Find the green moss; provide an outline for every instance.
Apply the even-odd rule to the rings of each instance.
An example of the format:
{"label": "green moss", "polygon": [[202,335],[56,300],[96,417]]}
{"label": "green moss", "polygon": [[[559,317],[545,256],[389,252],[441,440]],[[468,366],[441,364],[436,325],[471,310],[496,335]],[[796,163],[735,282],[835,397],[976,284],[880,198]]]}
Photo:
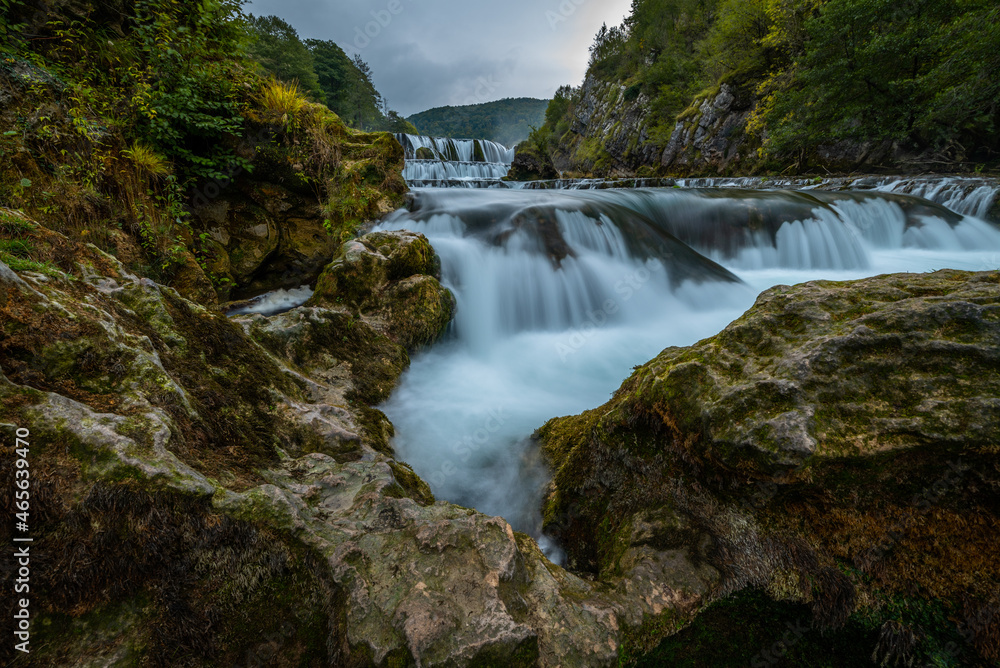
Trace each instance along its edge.
{"label": "green moss", "polygon": [[399,498],[405,495],[423,506],[433,505],[434,497],[428,484],[421,479],[408,465],[393,461],[388,464],[392,470],[395,479],[400,489],[401,496],[387,494]]}
{"label": "green moss", "polygon": [[[669,665],[681,668],[700,668],[704,666],[743,668],[750,665],[796,666],[832,668],[849,665],[856,666],[871,665],[870,655],[878,638],[877,632],[857,622],[851,623],[841,631],[825,635],[811,628],[811,613],[808,606],[773,602],[762,592],[747,590],[716,603],[699,614],[689,626],[661,643],[647,654],[629,664],[643,668]],[[780,645],[786,639],[787,645]]]}

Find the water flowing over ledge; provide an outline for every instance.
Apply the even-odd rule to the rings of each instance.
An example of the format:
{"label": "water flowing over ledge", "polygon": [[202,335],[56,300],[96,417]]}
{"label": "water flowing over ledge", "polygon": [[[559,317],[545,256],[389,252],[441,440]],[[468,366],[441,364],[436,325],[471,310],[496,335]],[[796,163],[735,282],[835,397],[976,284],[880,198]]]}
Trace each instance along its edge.
{"label": "water flowing over ledge", "polygon": [[958,212],[982,208],[981,192],[963,183],[963,197],[956,197],[957,187],[920,190],[932,196],[949,197],[953,209],[917,197],[882,190],[913,188],[893,182],[871,184],[865,191],[811,189],[807,191],[698,187],[604,190],[420,189],[413,193],[407,210],[399,210],[382,221],[380,229],[407,229],[426,234],[443,261],[443,283],[456,294],[458,309],[449,340],[414,358],[412,367],[384,409],[397,427],[396,450],[429,483],[438,497],[506,518],[518,529],[532,534],[556,561],[560,552],[541,535],[539,507],[549,478],[530,434],[550,417],[576,413],[602,403],[633,367],[672,345],[687,345],[720,331],[752,305],[759,292],[774,285],[824,278],[844,280],[892,272],[953,268],[983,270],[1000,266],[1000,230],[984,220]]}
{"label": "water flowing over ledge", "polygon": [[418,183],[423,187],[447,187],[465,182],[477,184],[471,187],[486,187],[490,184],[499,184],[509,172],[516,150],[488,140],[466,140],[418,136],[400,133],[395,136],[404,149],[406,162],[403,176],[411,186]]}

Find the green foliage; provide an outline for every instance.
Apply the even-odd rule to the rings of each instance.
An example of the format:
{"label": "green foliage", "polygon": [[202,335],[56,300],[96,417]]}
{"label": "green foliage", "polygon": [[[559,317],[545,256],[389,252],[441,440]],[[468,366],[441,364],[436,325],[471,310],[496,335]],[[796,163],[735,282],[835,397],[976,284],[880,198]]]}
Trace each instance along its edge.
{"label": "green foliage", "polygon": [[479,138],[498,142],[507,146],[513,146],[528,137],[531,128],[541,126],[545,118],[548,101],[529,98],[510,98],[483,104],[439,107],[410,116],[408,120],[424,134],[458,139]]}
{"label": "green foliage", "polygon": [[380,129],[385,117],[382,111],[383,101],[371,80],[371,69],[358,57],[353,60],[333,41],[308,40],[307,44],[314,58],[316,73],[330,109],[355,128],[366,129]]}
{"label": "green foliage", "polygon": [[988,156],[1000,147],[996,132],[1000,114],[996,102],[1000,89],[1000,57],[996,48],[1000,41],[1000,7],[986,0],[909,0],[900,3],[887,0],[830,0],[804,25],[808,36],[803,54],[796,59],[794,76],[766,113],[765,124],[774,131],[770,151],[780,154],[805,146],[841,140],[895,142],[910,150],[929,148],[941,151],[943,157],[962,161],[974,154]]}
{"label": "green foliage", "polygon": [[147,131],[157,149],[178,163],[182,178],[225,179],[236,167],[250,171],[251,163],[231,149],[232,141],[243,133],[243,118],[239,101],[240,62],[232,56],[242,51],[244,36],[240,22],[240,0],[203,0],[198,3],[187,3],[176,0],[141,0],[136,3],[138,41],[150,68],[157,74],[149,92],[151,115]]}
{"label": "green foliage", "polygon": [[25,28],[21,15],[25,9],[25,3],[18,0],[0,0],[0,48],[8,50],[19,43],[23,38],[22,34]]}
{"label": "green foliage", "polygon": [[[983,0],[634,0],[631,14],[620,27],[602,27],[591,49],[589,77],[626,86],[626,100],[636,100],[641,92],[650,98],[651,140],[664,147],[678,121],[698,109],[691,106],[726,82],[745,99],[756,99],[758,103],[746,129],[763,146],[759,156],[777,166],[796,157],[798,164],[820,146],[845,140],[873,146],[893,144],[912,154],[933,152],[937,160],[972,165],[996,161],[1000,146],[1000,10],[996,2]],[[562,138],[572,110],[562,100],[553,102],[544,124],[562,147],[575,143]]]}
{"label": "green foliage", "polygon": [[264,71],[280,81],[297,85],[310,100],[325,104],[352,127],[369,131],[413,131],[412,127],[395,112],[390,110],[386,101],[373,85],[371,68],[358,55],[352,60],[335,42],[324,40],[301,40],[296,30],[277,16],[251,16],[246,20],[250,38],[248,54]]}
{"label": "green foliage", "polygon": [[256,17],[250,14],[246,23],[251,37],[248,53],[265,71],[281,81],[298,84],[311,100],[323,103],[327,101],[325,92],[317,76],[313,53],[301,40],[296,30],[285,21],[276,16],[268,16]]}

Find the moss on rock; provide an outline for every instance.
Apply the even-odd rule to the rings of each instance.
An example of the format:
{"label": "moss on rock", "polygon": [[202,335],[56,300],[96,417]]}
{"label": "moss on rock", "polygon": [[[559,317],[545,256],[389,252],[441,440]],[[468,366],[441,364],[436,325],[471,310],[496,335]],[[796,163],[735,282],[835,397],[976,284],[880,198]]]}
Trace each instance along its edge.
{"label": "moss on rock", "polygon": [[535,146],[529,142],[523,142],[517,146],[515,156],[506,180],[515,181],[526,181],[547,180],[559,178],[559,174],[553,164],[551,156],[541,151]]}
{"label": "moss on rock", "polygon": [[409,350],[434,342],[441,336],[453,316],[455,305],[454,296],[440,284],[435,276],[440,276],[440,261],[424,236],[404,231],[371,233],[344,245],[339,256],[325,270],[309,303],[316,306],[346,307],[370,320],[374,327],[390,339]]}
{"label": "moss on rock", "polygon": [[[936,600],[954,612],[968,603],[987,608],[1000,581],[1000,562],[986,546],[1000,539],[996,526],[997,442],[1000,437],[1000,415],[994,408],[1000,389],[1000,276],[943,270],[932,274],[886,276],[846,283],[817,282],[765,291],[752,309],[718,335],[688,348],[671,348],[636,371],[607,405],[577,417],[553,420],[537,433],[556,471],[545,508],[546,528],[561,539],[572,565],[610,577],[621,566],[623,555],[644,545],[714,545],[707,561],[724,574],[725,591],[755,585],[784,600],[808,602],[819,625],[838,627],[853,614],[880,609],[889,597],[921,591],[920,600]],[[988,642],[977,638],[967,650],[991,656]],[[684,522],[655,519],[657,508]]]}

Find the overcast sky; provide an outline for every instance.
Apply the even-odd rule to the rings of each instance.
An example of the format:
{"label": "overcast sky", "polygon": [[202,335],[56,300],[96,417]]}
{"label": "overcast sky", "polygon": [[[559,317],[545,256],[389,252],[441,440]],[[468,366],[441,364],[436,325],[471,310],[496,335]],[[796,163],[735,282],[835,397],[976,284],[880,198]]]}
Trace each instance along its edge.
{"label": "overcast sky", "polygon": [[630,0],[252,0],[244,8],[255,15],[277,15],[292,24],[303,38],[333,39],[351,55],[360,53],[373,69],[376,87],[404,117],[437,106],[481,103],[509,97],[550,98],[561,84],[580,85],[585,72],[590,44],[602,23],[619,25],[630,9]]}

